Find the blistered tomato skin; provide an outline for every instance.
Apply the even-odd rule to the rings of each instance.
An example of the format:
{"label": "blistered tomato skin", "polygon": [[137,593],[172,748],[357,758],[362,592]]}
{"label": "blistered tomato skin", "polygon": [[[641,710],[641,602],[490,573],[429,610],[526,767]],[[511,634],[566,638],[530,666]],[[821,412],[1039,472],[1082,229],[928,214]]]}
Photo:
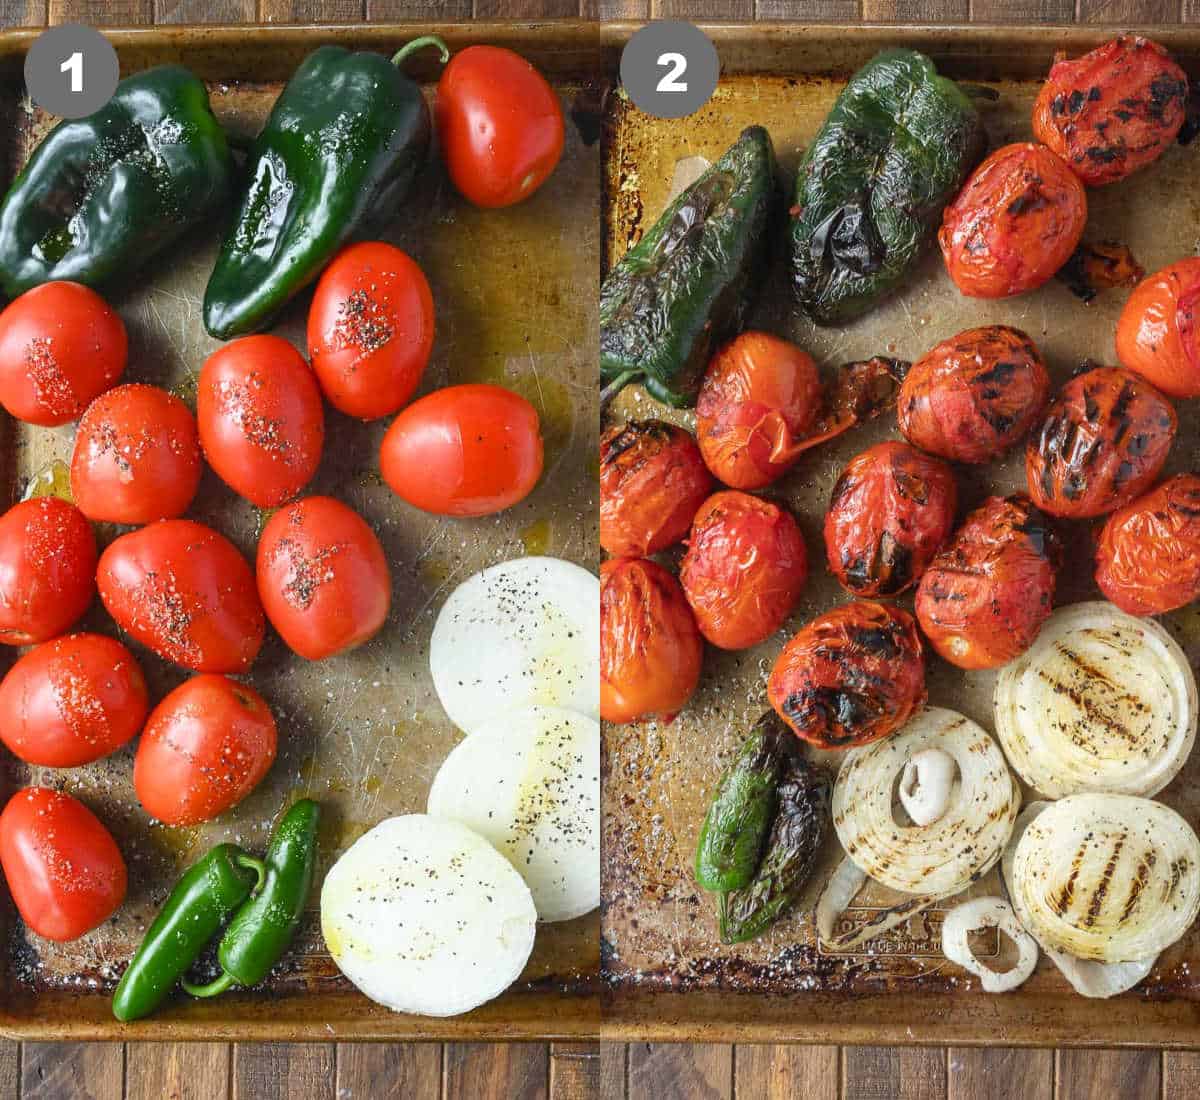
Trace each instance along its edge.
{"label": "blistered tomato skin", "polygon": [[1100,516],[1123,506],[1145,491],[1157,476],[1167,458],[1177,427],[1176,413],[1168,401],[1140,376],[1119,368],[1098,367],[1070,379],[1052,403],[1043,422],[1027,442],[1026,471],[1030,497],[1038,507],[1054,516],[1076,519]]}
{"label": "blistered tomato skin", "polygon": [[803,538],[792,515],[774,503],[739,491],[727,491],[714,494],[697,512],[680,571],[680,581],[701,632],[710,643],[726,650],[741,650],[760,643],[776,631],[792,611],[808,578],[807,553]]}
{"label": "blistered tomato skin", "polygon": [[681,587],[673,575],[652,560],[621,558],[606,560],[601,566],[600,710],[603,720],[622,724],[653,717],[668,721],[685,706],[698,685],[703,657],[703,640]]}
{"label": "blistered tomato skin", "polygon": [[1109,516],[1099,535],[1096,558],[1096,580],[1104,595],[1119,608],[1133,615],[1158,615],[1186,605],[1200,597],[1200,476],[1181,473]]}
{"label": "blistered tomato skin", "polygon": [[1184,121],[1188,92],[1187,76],[1161,45],[1140,36],[1121,35],[1076,60],[1056,60],[1032,110],[1035,137],[1066,161],[1085,184],[1095,187],[1118,181],[1155,160],[1174,142]]}
{"label": "blistered tomato skin", "polygon": [[889,441],[876,445],[852,459],[835,485],[823,527],[828,566],[845,590],[860,596],[898,595],[915,583],[952,530],[957,502],[957,490],[952,470],[941,460],[902,443]]}
{"label": "blistered tomato skin", "polygon": [[1200,258],[1189,258],[1172,264],[1146,278],[1134,289],[1119,318],[1116,336],[1117,356],[1123,366],[1140,374],[1164,393],[1175,398],[1200,397],[1200,324]]}
{"label": "blistered tomato skin", "polygon": [[1032,644],[1052,608],[1059,551],[1057,540],[1044,515],[1023,494],[1007,498],[991,497],[972,513],[927,570],[916,592],[916,613],[923,632],[937,653],[950,663],[966,670],[996,668],[1019,656]]}
{"label": "blistered tomato skin", "polygon": [[1017,295],[1041,286],[1054,276],[1078,246],[1088,216],[1085,188],[1065,162],[1043,145],[1021,142],[997,149],[977,168],[955,200],[945,211],[938,239],[947,271],[962,294],[974,298],[995,299]]}
{"label": "blistered tomato skin", "polygon": [[997,459],[1023,439],[1045,408],[1051,384],[1039,350],[1025,333],[1010,326],[995,325],[966,330],[941,343],[912,365],[901,386],[897,407],[900,430],[913,445],[948,460],[971,464],[983,464]]}
{"label": "blistered tomato skin", "polygon": [[922,645],[913,617],[897,606],[854,600],[812,620],[789,641],[778,658],[767,681],[770,704],[799,738],[825,749],[843,749],[866,744],[890,735],[906,723],[926,700],[925,665]]}

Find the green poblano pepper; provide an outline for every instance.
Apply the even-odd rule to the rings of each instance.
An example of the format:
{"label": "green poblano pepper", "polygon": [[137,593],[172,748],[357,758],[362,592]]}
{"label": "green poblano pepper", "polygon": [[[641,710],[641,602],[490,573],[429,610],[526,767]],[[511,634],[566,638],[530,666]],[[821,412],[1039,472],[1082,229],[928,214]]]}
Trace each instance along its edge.
{"label": "green poblano pepper", "polygon": [[986,138],[978,112],[967,94],[950,79],[939,76],[932,62],[920,52],[894,48],[879,54],[850,79],[804,156],[798,171],[791,230],[792,267],[795,290],[802,310],[821,325],[843,323],[860,316],[903,282],[931,241],[944,208],[983,154]]}
{"label": "green poblano pepper", "polygon": [[774,150],[765,128],[749,126],[726,153],[668,206],[654,225],[609,273],[602,286],[600,300],[600,365],[605,404],[623,385],[638,379],[657,400],[677,407],[693,404],[713,346],[741,328],[750,298],[765,265],[766,231],[775,185]]}
{"label": "green poblano pepper", "polygon": [[0,208],[0,284],[10,298],[51,280],[73,280],[96,288],[135,269],[227,201],[232,164],[225,134],[212,113],[205,86],[184,67],[169,64],[122,79],[109,102],[89,117],[59,122],[39,145],[10,188]]}

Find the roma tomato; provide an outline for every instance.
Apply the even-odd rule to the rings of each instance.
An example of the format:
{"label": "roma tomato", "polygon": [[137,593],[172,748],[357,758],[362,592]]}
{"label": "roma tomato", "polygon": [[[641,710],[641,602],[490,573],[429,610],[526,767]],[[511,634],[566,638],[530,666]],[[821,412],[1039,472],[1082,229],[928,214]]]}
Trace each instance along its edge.
{"label": "roma tomato", "polygon": [[252,572],[239,551],[219,533],[192,520],[164,520],[116,538],[103,553],[96,573],[102,604],[123,630],[165,659],[198,672],[242,673],[249,669],[262,645],[265,623]]}
{"label": "roma tomato", "polygon": [[380,456],[382,476],[393,491],[407,502],[429,513],[460,517],[476,517],[501,511],[523,500],[534,488],[543,470],[543,447],[537,411],[524,397],[502,387],[485,384],[466,384],[439,389],[408,406],[392,423],[382,441]]}
{"label": "roma tomato", "polygon": [[1044,515],[1023,494],[1004,499],[992,496],[970,515],[926,571],[916,594],[916,614],[924,634],[938,653],[950,663],[964,669],[997,668],[1022,654],[1033,642],[1052,609],[1059,544]]}
{"label": "roma tomato", "polygon": [[713,481],[693,437],[685,429],[659,420],[646,420],[610,427],[600,440],[600,544],[610,555],[635,557],[654,554],[684,539],[696,512],[713,488]]}
{"label": "roma tomato", "polygon": [[97,634],[81,633],[49,641],[22,656],[0,682],[0,739],[14,755],[30,764],[57,768],[79,766],[107,756],[132,739],[141,728],[148,709],[148,694],[142,671],[126,647],[114,639]]}
{"label": "roma tomato", "polygon": [[1154,481],[1167,458],[1178,425],[1175,411],[1161,394],[1136,374],[1118,368],[1098,367],[1070,379],[1052,403],[1040,428],[1029,439],[1026,452],[1026,471],[1030,497],[1044,511],[1064,518],[1089,518],[1108,513],[1138,497]]}
{"label": "roma tomato", "polygon": [[63,633],[84,614],[94,597],[97,548],[91,525],[77,508],[57,497],[40,497],[18,503],[0,517],[0,642],[11,645],[28,645],[46,641]]}
{"label": "roma tomato", "polygon": [[1085,188],[1064,160],[1041,144],[1022,143],[1004,146],[991,154],[978,166],[954,201],[945,210],[938,238],[947,271],[962,295],[991,299],[1016,295],[1039,287],[1052,278],[1077,248],[1088,216]]}
{"label": "roma tomato", "polygon": [[945,463],[902,443],[889,441],[874,446],[851,460],[835,485],[824,523],[824,538],[829,569],[848,592],[865,596],[896,595],[915,583],[952,530],[957,502],[957,490],[952,471]]}
{"label": "roma tomato", "polygon": [[0,863],[17,909],[30,929],[42,937],[61,943],[77,939],[113,916],[125,898],[128,869],[110,832],[85,805],[63,792],[32,786],[15,793],[0,814]]}
{"label": "roma tomato", "polygon": [[739,491],[716,492],[697,512],[680,571],[680,581],[701,633],[711,643],[726,650],[739,650],[758,644],[776,631],[792,611],[808,578],[807,553],[803,538],[792,515],[774,503]]}
{"label": "roma tomato", "polygon": [[60,281],[43,284],[22,294],[0,313],[0,402],[15,418],[44,427],[58,426],[76,419],[93,399],[117,382],[126,366],[127,336],[122,320],[94,290],[77,283]]}
{"label": "roma tomato", "polygon": [[194,825],[214,818],[242,801],[267,774],[276,756],[277,728],[267,703],[249,687],[221,675],[194,676],[167,695],[152,712],[140,739],[134,765],[134,785],[139,801],[150,816],[173,826]]}
{"label": "roma tomato", "polygon": [[395,413],[410,399],[422,376],[432,348],[434,336],[434,303],[429,285],[419,266],[401,250],[383,242],[364,242],[347,247],[335,257],[318,282],[308,316],[307,339],[312,367],[325,397],[339,412],[368,421]]}
{"label": "roma tomato", "polygon": [[444,70],[438,84],[435,111],[440,146],[451,180],[458,191],[476,206],[491,208],[510,206],[532,195],[552,173],[563,153],[564,121],[558,98],[543,76],[529,62],[506,48],[478,44],[456,53]]}
{"label": "roma tomato", "polygon": [[320,462],[324,439],[324,421],[320,392],[313,374],[296,348],[282,338],[269,335],[254,335],[231,341],[208,358],[200,373],[197,398],[197,415],[201,446],[211,467],[236,492],[260,508],[273,508],[293,498],[312,478]]}
{"label": "roma tomato", "polygon": [[1107,598],[1121,609],[1133,615],[1158,615],[1186,605],[1200,596],[1200,476],[1181,473],[1109,516],[1099,535],[1096,558],[1096,581]]}
{"label": "roma tomato", "polygon": [[900,430],[911,443],[925,451],[953,461],[976,464],[987,463],[1000,457],[1026,435],[1045,408],[1051,382],[1038,349],[1026,334],[1010,326],[993,325],[964,331],[934,347],[910,368],[901,386],[897,407]]}
{"label": "roma tomato", "polygon": [[258,590],[269,620],[290,648],[306,659],[318,660],[360,645],[376,634],[386,619],[391,601],[391,580],[385,554],[374,532],[356,512],[335,499],[320,496],[306,498],[278,511],[268,522],[259,541],[256,566]]}
{"label": "roma tomato", "polygon": [[1119,318],[1116,335],[1116,352],[1122,365],[1139,374],[1169,396],[1179,398],[1200,397],[1200,258],[1189,258],[1174,263],[1146,278],[1134,289]]}
{"label": "roma tomato", "polygon": [[195,496],[203,467],[195,418],[181,399],[152,385],[130,384],[111,389],[92,402],[79,423],[71,465],[71,492],[78,507],[92,521],[142,525],[161,519],[174,518],[186,511]]}
{"label": "roma tomato", "polygon": [[627,723],[654,716],[669,721],[686,704],[698,685],[703,657],[703,641],[678,580],[663,567],[647,559],[622,558],[605,560],[601,566],[600,709],[602,719],[616,723]]}
{"label": "roma tomato", "polygon": [[822,748],[839,749],[866,744],[893,733],[906,723],[926,700],[925,665],[921,641],[913,617],[896,606],[854,600],[812,620],[789,641],[777,659],[768,679],[768,695],[771,705],[798,737]]}

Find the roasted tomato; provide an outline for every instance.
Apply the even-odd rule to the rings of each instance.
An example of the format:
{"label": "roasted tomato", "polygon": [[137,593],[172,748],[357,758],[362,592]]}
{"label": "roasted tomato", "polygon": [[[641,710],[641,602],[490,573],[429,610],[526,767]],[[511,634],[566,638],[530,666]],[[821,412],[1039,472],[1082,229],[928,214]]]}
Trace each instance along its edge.
{"label": "roasted tomato", "polygon": [[600,544],[610,555],[636,557],[654,554],[680,541],[687,533],[697,510],[712,490],[713,481],[693,437],[684,429],[658,420],[632,421],[605,431],[600,442]]}
{"label": "roasted tomato", "polygon": [[1023,494],[1004,499],[993,496],[972,512],[944,550],[931,562],[916,592],[916,614],[922,629],[935,650],[947,661],[963,669],[998,668],[1029,648],[1052,608],[1059,545],[1043,514]]}
{"label": "roasted tomato", "polygon": [[944,462],[899,442],[889,441],[876,445],[851,460],[834,487],[824,526],[824,538],[829,569],[848,592],[864,596],[895,595],[915,583],[953,528],[958,493],[952,471]]}
{"label": "roasted tomato", "polygon": [[73,767],[93,762],[115,751],[134,737],[141,728],[148,709],[148,695],[144,676],[129,650],[119,642],[103,635],[83,633],[62,637],[39,646],[21,657],[0,682],[0,739],[17,757],[31,764],[52,767]]}
{"label": "roasted tomato", "polygon": [[46,641],[64,632],[84,614],[94,597],[97,548],[91,525],[77,508],[57,497],[41,497],[18,503],[0,517],[0,644],[28,645]]}
{"label": "roasted tomato", "polygon": [[957,462],[980,464],[999,458],[1024,437],[1045,408],[1050,386],[1048,373],[1036,346],[1024,332],[1007,326],[995,325],[967,330],[937,345],[911,367],[901,386],[897,409],[900,430],[911,443],[926,451]]}
{"label": "roasted tomato", "polygon": [[674,576],[655,562],[646,559],[616,558],[601,564],[600,708],[602,719],[619,724],[656,716],[668,721],[686,704],[698,685],[703,657],[703,641],[683,591]]}
{"label": "roasted tomato", "polygon": [[680,572],[680,581],[701,632],[710,643],[727,650],[743,649],[758,644],[777,630],[791,612],[808,578],[807,553],[803,538],[792,515],[774,503],[739,491],[716,492],[697,512]]}
{"label": "roasted tomato", "polygon": [[898,607],[865,601],[853,601],[813,619],[789,641],[777,659],[768,680],[768,697],[773,708],[800,738],[822,748],[848,748],[873,742],[894,732],[907,722],[926,699],[925,665],[921,641],[913,617]]}
{"label": "roasted tomato", "polygon": [[992,299],[1017,295],[1043,285],[1060,269],[1078,246],[1087,218],[1087,200],[1083,185],[1063,160],[1044,146],[1032,143],[1006,145],[989,155],[970,177],[960,194],[944,212],[939,241],[947,271],[962,294],[971,297]]}
{"label": "roasted tomato", "polygon": [[1183,606],[1200,597],[1200,476],[1181,473],[1109,516],[1099,536],[1096,560],[1096,581],[1107,598],[1121,609],[1133,615],[1158,615]]}
{"label": "roasted tomato", "polygon": [[1087,518],[1105,514],[1135,499],[1155,480],[1167,457],[1178,425],[1174,409],[1160,393],[1137,375],[1119,368],[1098,367],[1076,376],[1064,386],[1026,446],[1026,473],[1031,498],[1045,512],[1068,518]]}
{"label": "roasted tomato", "polygon": [[1134,289],[1119,318],[1116,335],[1116,352],[1123,366],[1140,374],[1170,397],[1183,398],[1200,396],[1200,258],[1188,258],[1172,264],[1145,279]]}
{"label": "roasted tomato", "polygon": [[1162,46],[1141,36],[1121,35],[1075,60],[1056,59],[1034,105],[1033,126],[1035,137],[1068,162],[1080,179],[1091,187],[1119,181],[1157,158],[1174,142],[1185,119],[1188,85],[1187,77]]}

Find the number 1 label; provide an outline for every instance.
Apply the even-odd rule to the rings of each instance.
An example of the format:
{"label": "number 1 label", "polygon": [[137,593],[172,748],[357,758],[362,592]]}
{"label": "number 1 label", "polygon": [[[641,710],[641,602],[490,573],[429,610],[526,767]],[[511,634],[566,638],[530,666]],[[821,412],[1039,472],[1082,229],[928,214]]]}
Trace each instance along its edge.
{"label": "number 1 label", "polygon": [[83,93],[83,55],[82,51],[76,51],[60,64],[59,72],[70,72],[70,91],[76,94]]}

